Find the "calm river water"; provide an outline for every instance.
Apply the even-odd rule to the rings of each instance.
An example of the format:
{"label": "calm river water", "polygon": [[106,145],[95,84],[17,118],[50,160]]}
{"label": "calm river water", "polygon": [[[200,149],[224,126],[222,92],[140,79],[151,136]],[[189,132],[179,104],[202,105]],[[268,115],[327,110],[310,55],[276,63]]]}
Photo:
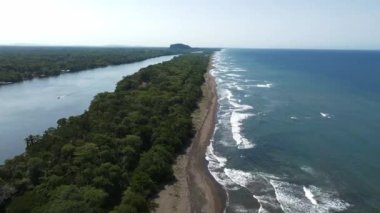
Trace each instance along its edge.
{"label": "calm river water", "polygon": [[88,108],[91,101],[96,94],[101,92],[114,90],[117,82],[121,80],[123,76],[130,75],[147,66],[172,59],[175,56],[163,56],[134,63],[122,65],[100,68],[74,73],[64,74],[59,76],[32,80],[5,86],[0,86],[0,165],[6,159],[22,153],[25,148],[24,138],[31,134],[42,134],[47,128],[56,126],[56,122],[59,118],[82,114]]}

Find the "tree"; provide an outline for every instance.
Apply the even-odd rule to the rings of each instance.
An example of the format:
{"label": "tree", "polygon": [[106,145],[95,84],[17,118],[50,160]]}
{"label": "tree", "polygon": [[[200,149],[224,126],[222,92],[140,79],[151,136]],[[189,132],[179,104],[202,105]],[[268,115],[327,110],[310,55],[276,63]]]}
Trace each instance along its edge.
{"label": "tree", "polygon": [[45,166],[43,160],[37,157],[33,157],[28,160],[28,172],[29,178],[33,184],[38,184],[39,182],[40,177],[44,174],[44,170]]}
{"label": "tree", "polygon": [[26,147],[27,149],[31,147],[31,146],[35,144],[40,140],[40,136],[38,135],[29,135],[26,139],[25,137]]}
{"label": "tree", "polygon": [[116,208],[116,212],[121,213],[142,213],[149,212],[149,205],[145,197],[138,193],[128,190],[125,194],[123,199],[121,205]]}
{"label": "tree", "polygon": [[[177,57],[170,61],[145,68],[143,74],[139,73],[129,76],[119,82],[115,92],[102,93],[96,96],[87,111],[81,115],[58,120],[58,128],[50,128],[40,137],[29,136],[27,140],[29,145],[25,154],[6,161],[5,165],[0,167],[0,178],[6,183],[0,186],[0,198],[5,199],[12,198],[7,207],[15,210],[30,212],[103,212],[112,209],[119,212],[148,212],[152,206],[151,199],[165,183],[173,180],[172,163],[179,152],[185,148],[193,135],[191,113],[194,109],[200,96],[199,91],[208,62],[208,56],[201,54],[192,54]],[[104,63],[100,58],[96,63]],[[124,87],[132,82],[131,87]]]}
{"label": "tree", "polygon": [[103,205],[107,195],[103,190],[97,189],[93,187],[85,187],[79,188],[73,185],[62,185],[54,190],[50,195],[49,201],[38,209],[43,212],[60,213],[68,213],[75,212],[86,213],[101,212],[101,206]]}
{"label": "tree", "polygon": [[97,156],[97,154],[99,150],[96,144],[92,143],[85,143],[85,144],[81,146],[76,148],[74,152],[74,162],[78,164],[88,162],[95,160],[96,160]]}

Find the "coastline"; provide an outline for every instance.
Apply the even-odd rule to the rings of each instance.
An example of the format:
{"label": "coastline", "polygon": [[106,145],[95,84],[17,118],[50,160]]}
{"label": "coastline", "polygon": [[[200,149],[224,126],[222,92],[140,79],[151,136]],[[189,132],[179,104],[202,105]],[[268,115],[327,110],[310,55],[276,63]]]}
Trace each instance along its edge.
{"label": "coastline", "polygon": [[178,157],[173,167],[174,173],[177,180],[174,184],[168,185],[159,193],[158,197],[155,201],[159,206],[153,211],[158,213],[171,211],[172,212],[224,212],[226,203],[226,193],[221,185],[213,177],[207,167],[208,163],[205,157],[207,149],[214,132],[216,115],[218,106],[217,100],[216,83],[214,78],[211,74],[213,54],[210,59],[206,74],[204,76],[205,82],[202,88],[203,97],[199,104],[199,108],[193,115],[193,122],[197,130],[191,145],[186,151],[186,153]]}
{"label": "coastline", "polygon": [[0,86],[3,85],[7,85],[15,83],[13,82],[8,82],[0,81]]}

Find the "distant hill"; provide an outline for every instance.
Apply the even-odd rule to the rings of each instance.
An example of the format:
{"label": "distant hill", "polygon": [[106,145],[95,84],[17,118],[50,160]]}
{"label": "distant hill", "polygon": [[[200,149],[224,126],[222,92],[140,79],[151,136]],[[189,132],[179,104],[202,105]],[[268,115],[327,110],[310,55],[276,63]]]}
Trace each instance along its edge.
{"label": "distant hill", "polygon": [[188,45],[180,43],[176,43],[178,44],[172,44],[170,45],[170,49],[190,49],[192,48]]}

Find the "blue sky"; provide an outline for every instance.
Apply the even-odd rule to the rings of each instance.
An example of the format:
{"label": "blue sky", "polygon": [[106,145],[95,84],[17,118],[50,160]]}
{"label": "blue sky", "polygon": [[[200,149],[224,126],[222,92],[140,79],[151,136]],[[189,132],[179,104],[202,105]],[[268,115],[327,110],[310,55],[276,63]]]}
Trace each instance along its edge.
{"label": "blue sky", "polygon": [[380,0],[374,0],[200,0],[32,0],[0,0],[0,44],[21,44],[68,45],[116,45],[149,46],[167,46],[171,43],[182,42],[194,46],[217,47],[276,48],[308,48],[331,49],[380,49]]}

